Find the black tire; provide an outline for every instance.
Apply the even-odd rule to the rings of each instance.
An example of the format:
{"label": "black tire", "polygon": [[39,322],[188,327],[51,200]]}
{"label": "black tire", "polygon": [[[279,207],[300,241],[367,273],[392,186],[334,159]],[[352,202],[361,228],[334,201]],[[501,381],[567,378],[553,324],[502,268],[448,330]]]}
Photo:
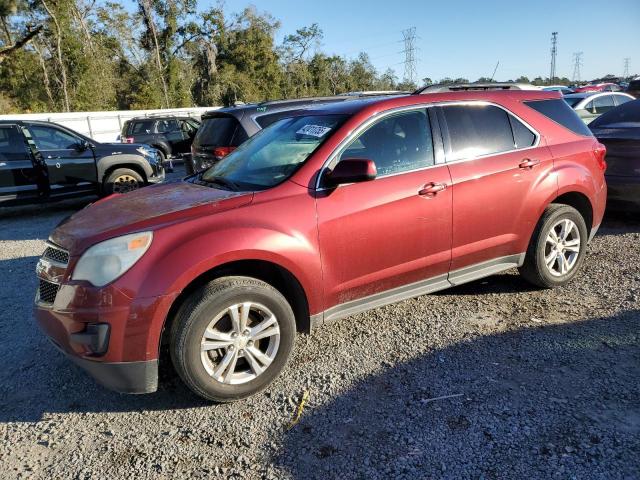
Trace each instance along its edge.
{"label": "black tire", "polygon": [[[524,263],[519,269],[520,274],[530,283],[536,286],[544,288],[555,288],[566,284],[577,274],[583,262],[588,241],[588,233],[584,218],[577,210],[570,206],[559,204],[551,204],[544,212],[535,228],[526,254]],[[576,260],[572,267],[565,274],[553,275],[545,262],[545,257],[550,247],[547,243],[547,238],[551,232],[552,227],[563,219],[571,220],[578,229],[580,242]],[[554,268],[558,265],[554,263]]]}
{"label": "black tire", "polygon": [[126,193],[130,191],[137,190],[145,185],[144,179],[142,177],[138,172],[128,168],[117,168],[109,173],[103,184],[103,191],[105,195],[110,195],[114,193]]}
{"label": "black tire", "polygon": [[[179,310],[173,322],[170,334],[170,351],[173,365],[183,382],[196,394],[208,400],[219,402],[231,402],[251,396],[265,388],[278,376],[285,366],[293,349],[296,331],[295,317],[289,304],[280,292],[267,283],[248,277],[232,276],[216,279],[192,293]],[[245,302],[254,302],[268,308],[277,319],[280,333],[279,344],[272,362],[259,375],[245,383],[237,384],[224,384],[208,373],[201,358],[201,343],[205,331],[213,319],[233,305]],[[249,364],[244,360],[248,369]]]}

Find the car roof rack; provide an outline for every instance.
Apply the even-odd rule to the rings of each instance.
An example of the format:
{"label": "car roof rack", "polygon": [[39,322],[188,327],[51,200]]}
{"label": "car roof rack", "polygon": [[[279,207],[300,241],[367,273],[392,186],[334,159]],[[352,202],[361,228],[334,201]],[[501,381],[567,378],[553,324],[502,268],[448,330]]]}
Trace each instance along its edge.
{"label": "car roof rack", "polygon": [[437,84],[423,87],[412,93],[415,94],[419,94],[436,93],[462,91],[469,91],[508,90],[539,90],[540,88],[530,84],[510,82],[494,82],[490,83],[476,83],[454,84]]}
{"label": "car roof rack", "polygon": [[361,97],[376,96],[399,95],[408,94],[412,93],[410,91],[392,90],[368,90],[364,91],[353,91],[337,95],[340,96],[346,96]]}

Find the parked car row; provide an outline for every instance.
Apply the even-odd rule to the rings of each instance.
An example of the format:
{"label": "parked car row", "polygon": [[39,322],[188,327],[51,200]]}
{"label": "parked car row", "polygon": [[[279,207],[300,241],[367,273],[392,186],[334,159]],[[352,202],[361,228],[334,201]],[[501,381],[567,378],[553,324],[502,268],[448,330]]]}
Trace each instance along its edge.
{"label": "parked car row", "polygon": [[[171,361],[183,382],[197,394],[212,401],[235,401],[266,388],[287,365],[297,333],[368,309],[454,286],[516,267],[525,279],[538,287],[553,288],[570,282],[580,270],[588,243],[600,227],[606,203],[605,149],[558,93],[509,89],[498,91],[487,88],[317,103],[288,111],[242,143],[207,170],[179,181],[150,187],[122,196],[113,196],[77,212],[52,232],[37,271],[39,285],[34,308],[39,325],[56,346],[103,384],[121,392],[145,393],[157,390],[159,362]],[[160,357],[166,346],[170,357]],[[261,112],[247,110],[249,117]]]}
{"label": "parked car row", "polygon": [[28,202],[54,200],[89,194],[108,195],[114,193],[125,193],[143,186],[163,181],[165,173],[159,152],[146,144],[101,143],[57,124],[39,121],[14,121],[2,120],[0,124],[0,206]]}

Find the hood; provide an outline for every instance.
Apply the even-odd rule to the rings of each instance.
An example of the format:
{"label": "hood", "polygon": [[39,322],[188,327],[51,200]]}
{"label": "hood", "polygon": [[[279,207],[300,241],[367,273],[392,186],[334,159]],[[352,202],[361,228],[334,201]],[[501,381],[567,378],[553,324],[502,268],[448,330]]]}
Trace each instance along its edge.
{"label": "hood", "polygon": [[115,142],[113,143],[99,143],[94,145],[95,151],[104,156],[112,155],[127,154],[131,154],[139,156],[144,156],[137,150],[141,147],[149,151],[155,150],[154,148],[148,145],[144,144],[131,144]]}
{"label": "hood", "polygon": [[197,185],[188,182],[180,181],[175,183],[162,184],[146,187],[130,193],[110,196],[91,204],[66,219],[55,228],[50,237],[53,242],[70,251],[72,255],[77,255],[93,244],[106,239],[141,230],[153,230],[162,226],[198,216],[209,215],[241,206],[250,203],[254,197],[252,192],[234,192]]}

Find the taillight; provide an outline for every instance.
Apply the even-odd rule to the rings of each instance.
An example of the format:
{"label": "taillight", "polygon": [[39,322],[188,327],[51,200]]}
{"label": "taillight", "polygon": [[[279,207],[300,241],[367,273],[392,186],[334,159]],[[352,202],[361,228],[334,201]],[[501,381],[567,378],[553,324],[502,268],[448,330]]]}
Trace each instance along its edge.
{"label": "taillight", "polygon": [[605,171],[607,167],[606,159],[606,146],[598,142],[594,150],[594,154],[599,167],[603,171]]}
{"label": "taillight", "polygon": [[226,156],[236,149],[236,147],[232,146],[227,146],[225,147],[215,147],[212,152],[213,156],[214,156],[218,158],[222,158]]}
{"label": "taillight", "polygon": [[122,139],[122,143],[134,144],[134,137],[125,137]]}

